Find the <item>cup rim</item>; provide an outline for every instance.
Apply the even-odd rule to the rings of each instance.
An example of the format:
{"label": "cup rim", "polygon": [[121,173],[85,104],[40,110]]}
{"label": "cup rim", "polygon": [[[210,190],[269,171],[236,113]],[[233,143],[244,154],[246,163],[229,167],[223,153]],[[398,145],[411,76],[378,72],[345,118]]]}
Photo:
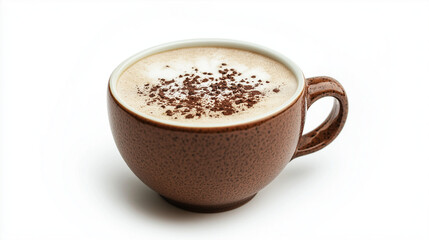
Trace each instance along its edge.
{"label": "cup rim", "polygon": [[[193,129],[205,129],[238,127],[263,121],[277,115],[292,106],[301,95],[304,90],[305,82],[305,78],[299,67],[293,62],[282,54],[266,47],[252,43],[238,40],[214,38],[200,38],[198,39],[192,39],[182,40],[161,44],[141,51],[126,59],[116,67],[110,76],[109,81],[109,89],[110,93],[117,103],[134,115],[152,122],[173,127],[177,127]],[[287,67],[294,75],[298,82],[296,91],[290,98],[278,107],[269,111],[264,114],[243,120],[224,123],[199,124],[195,123],[185,123],[169,120],[160,119],[138,111],[129,105],[120,98],[116,90],[117,82],[122,73],[132,65],[142,58],[162,52],[189,47],[223,47],[241,49],[261,54],[279,62]]]}

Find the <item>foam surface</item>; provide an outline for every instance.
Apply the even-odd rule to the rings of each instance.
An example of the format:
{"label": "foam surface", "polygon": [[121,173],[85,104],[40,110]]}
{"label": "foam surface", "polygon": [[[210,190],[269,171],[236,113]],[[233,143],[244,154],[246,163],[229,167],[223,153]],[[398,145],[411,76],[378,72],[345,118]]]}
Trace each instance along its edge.
{"label": "foam surface", "polygon": [[[294,94],[297,88],[297,80],[288,68],[274,60],[259,54],[243,50],[229,48],[211,47],[193,47],[164,52],[143,58],[125,70],[119,78],[116,87],[120,98],[137,111],[150,115],[156,118],[171,120],[188,123],[224,123],[243,120],[261,115],[280,106]],[[252,90],[260,93],[253,104],[236,104],[236,100],[232,103],[233,111],[226,114],[223,110],[217,111],[213,105],[217,102],[225,101],[232,96],[237,99],[229,86],[240,83],[240,79],[242,84],[249,86]],[[198,79],[208,79],[204,82],[200,82],[195,86],[204,88],[205,92],[197,89],[196,93],[200,96],[199,107],[188,106],[188,112],[179,112],[177,106],[177,102],[187,100],[190,96],[188,91],[183,88],[187,81],[185,75],[202,76]],[[219,83],[219,79],[226,82],[229,87],[214,93],[210,92],[212,85]],[[153,86],[165,87],[165,97],[160,98],[159,96],[153,96]],[[231,68],[237,73],[234,78],[222,80],[228,74],[219,72],[224,68],[231,70],[227,73],[232,73]],[[165,98],[176,101],[165,102]],[[193,115],[190,119],[185,117]],[[165,81],[170,84],[165,85]]]}

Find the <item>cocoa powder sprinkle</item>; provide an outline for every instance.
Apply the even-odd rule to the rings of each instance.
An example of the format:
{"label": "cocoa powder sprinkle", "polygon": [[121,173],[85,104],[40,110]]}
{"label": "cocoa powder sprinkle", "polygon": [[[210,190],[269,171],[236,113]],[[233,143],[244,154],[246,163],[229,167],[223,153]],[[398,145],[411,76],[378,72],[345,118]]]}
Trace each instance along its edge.
{"label": "cocoa powder sprinkle", "polygon": [[[185,119],[200,118],[201,116],[218,117],[222,114],[226,116],[234,114],[252,107],[264,98],[265,93],[254,88],[262,85],[262,80],[253,80],[258,76],[254,75],[250,76],[251,80],[241,77],[242,73],[233,68],[229,69],[225,67],[228,63],[221,63],[217,72],[221,75],[213,76],[213,72],[200,72],[198,68],[192,66],[192,75],[185,71],[181,74],[168,80],[162,78],[158,78],[159,84],[153,84],[145,83],[143,89],[136,85],[138,95],[148,96],[152,99],[146,101],[146,105],[156,105],[165,110],[165,114],[175,119],[182,115]],[[276,87],[272,91],[277,94],[280,90]],[[167,64],[166,67],[171,67]],[[210,81],[209,85],[206,84]],[[269,83],[269,81],[264,82]]]}

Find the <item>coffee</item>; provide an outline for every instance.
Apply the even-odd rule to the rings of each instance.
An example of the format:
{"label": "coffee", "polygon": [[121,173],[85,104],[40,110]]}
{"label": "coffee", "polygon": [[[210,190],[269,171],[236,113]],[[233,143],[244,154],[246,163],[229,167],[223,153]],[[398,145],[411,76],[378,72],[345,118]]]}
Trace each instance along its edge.
{"label": "coffee", "polygon": [[122,73],[118,80],[116,87],[120,98],[137,111],[159,119],[171,120],[180,122],[204,124],[217,123],[227,123],[254,118],[279,107],[293,96],[297,88],[297,80],[291,71],[284,65],[268,57],[249,51],[231,48],[215,47],[192,47],[167,51],[146,57],[138,61]]}
{"label": "coffee", "polygon": [[[163,44],[143,51],[127,59],[114,70],[109,79],[107,102],[109,119],[113,137],[121,155],[134,174],[149,187],[175,206],[196,212],[217,212],[230,210],[246,203],[277,176],[290,160],[322,149],[335,139],[343,128],[347,117],[348,103],[346,94],[340,83],[332,78],[324,76],[305,79],[299,67],[283,56],[262,46],[233,40],[217,39],[192,39]],[[336,99],[328,117],[321,125],[306,134],[302,134],[308,108],[321,97],[332,97]],[[206,46],[229,46],[225,47],[210,47]]]}

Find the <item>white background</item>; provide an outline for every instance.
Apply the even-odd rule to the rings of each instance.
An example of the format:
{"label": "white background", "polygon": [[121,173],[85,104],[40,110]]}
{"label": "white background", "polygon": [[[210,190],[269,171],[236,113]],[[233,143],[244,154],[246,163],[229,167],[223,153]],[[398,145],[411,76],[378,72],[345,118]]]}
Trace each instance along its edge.
{"label": "white background", "polygon": [[[1,4],[0,156],[0,239],[290,239],[429,239],[429,113],[429,1],[370,1],[356,2],[330,1],[322,3],[317,1],[105,1],[21,1],[3,0]],[[141,50],[164,42],[199,37],[229,38],[254,42],[282,52],[301,67],[306,76],[328,75],[337,78],[347,90],[350,104],[349,118],[343,131],[333,143],[321,151],[295,160],[268,186],[246,205],[233,211],[215,214],[199,214],[187,212],[170,206],[138,180],[127,167],[117,151],[108,125],[106,105],[107,80],[112,70],[124,59]],[[307,131],[320,123],[330,110],[332,99],[319,101],[311,108],[306,127]]]}

